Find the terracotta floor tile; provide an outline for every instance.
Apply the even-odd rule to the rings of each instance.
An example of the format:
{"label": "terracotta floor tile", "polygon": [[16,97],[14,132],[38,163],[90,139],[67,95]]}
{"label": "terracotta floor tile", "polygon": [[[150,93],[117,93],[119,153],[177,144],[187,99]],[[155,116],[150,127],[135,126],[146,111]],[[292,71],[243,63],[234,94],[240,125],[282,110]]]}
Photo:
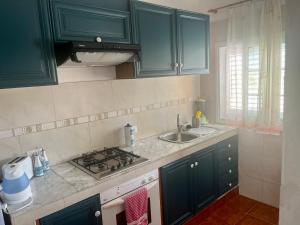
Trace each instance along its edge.
{"label": "terracotta floor tile", "polygon": [[257,202],[253,200],[243,196],[239,195],[239,196],[233,198],[228,201],[226,205],[231,208],[235,211],[241,213],[246,213],[254,207],[256,203]]}
{"label": "terracotta floor tile", "polygon": [[255,218],[251,216],[248,215],[242,219],[237,225],[270,225],[270,224],[263,221]]}
{"label": "terracotta floor tile", "polygon": [[279,211],[278,209],[261,203],[257,203],[254,207],[249,213],[249,215],[272,224],[278,224],[279,216]]}
{"label": "terracotta floor tile", "polygon": [[201,222],[196,225],[229,225],[226,222],[218,218],[211,216],[209,217],[202,222]]}
{"label": "terracotta floor tile", "polygon": [[278,225],[278,219],[279,209],[263,204],[251,199],[244,197],[240,195],[230,195],[232,196],[227,195],[212,204],[207,208],[195,216],[184,225]]}
{"label": "terracotta floor tile", "polygon": [[238,212],[240,211],[229,207],[226,205],[216,210],[213,214],[213,216],[219,218],[223,220],[230,225],[234,225],[243,218],[246,214],[245,212]]}

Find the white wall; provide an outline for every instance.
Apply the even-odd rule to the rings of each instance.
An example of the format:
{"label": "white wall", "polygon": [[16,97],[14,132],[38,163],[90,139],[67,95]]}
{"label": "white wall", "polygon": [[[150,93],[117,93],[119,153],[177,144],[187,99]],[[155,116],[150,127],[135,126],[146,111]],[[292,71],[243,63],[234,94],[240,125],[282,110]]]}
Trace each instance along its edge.
{"label": "white wall", "polygon": [[300,56],[300,44],[299,40],[300,34],[300,28],[299,24],[300,18],[300,1],[294,0],[287,0],[287,7],[286,42],[287,49],[286,54],[286,67],[285,90],[285,105],[284,128],[284,140],[283,165],[281,191],[280,206],[280,225],[299,225],[300,217],[300,141],[300,103],[299,99],[300,95],[299,89],[300,83],[300,66],[299,62]]}
{"label": "white wall", "polygon": [[[246,129],[240,129],[239,140],[239,171],[240,193],[246,196],[273,206],[278,207],[279,205],[280,179],[281,171],[282,135],[277,136],[265,134],[259,134],[254,131]],[[227,28],[227,20],[220,20],[218,19],[211,23],[211,69],[210,67],[211,72],[210,76],[202,76],[200,84],[200,96],[208,100],[208,115],[211,121],[216,121],[217,117],[217,106],[218,98],[217,94],[218,80],[218,74],[217,66],[218,66],[216,50],[219,45],[226,44]]]}

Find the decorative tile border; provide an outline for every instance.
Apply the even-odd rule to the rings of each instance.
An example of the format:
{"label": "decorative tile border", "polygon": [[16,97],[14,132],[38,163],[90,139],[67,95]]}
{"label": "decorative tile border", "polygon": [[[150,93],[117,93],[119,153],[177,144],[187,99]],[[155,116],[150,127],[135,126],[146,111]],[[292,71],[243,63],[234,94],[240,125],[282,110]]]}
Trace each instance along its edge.
{"label": "decorative tile border", "polygon": [[6,130],[0,130],[0,139],[20,136],[49,130],[61,128],[68,127],[95,121],[109,119],[137,113],[163,108],[179,105],[181,105],[193,102],[197,98],[183,98],[181,99],[176,99],[164,102],[157,103],[129,108],[125,109],[121,109],[114,111],[98,113],[96,114],[83,116],[75,118],[70,118],[62,120],[55,121],[30,125],[24,127],[14,128]]}

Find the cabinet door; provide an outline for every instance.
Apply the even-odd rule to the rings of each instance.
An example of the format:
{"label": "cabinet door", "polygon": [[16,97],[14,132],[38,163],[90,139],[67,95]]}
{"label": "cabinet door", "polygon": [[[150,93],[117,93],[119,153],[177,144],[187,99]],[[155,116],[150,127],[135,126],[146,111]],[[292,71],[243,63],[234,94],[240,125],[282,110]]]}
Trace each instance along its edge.
{"label": "cabinet door", "polygon": [[53,47],[52,36],[50,32],[50,27],[48,1],[46,0],[31,0],[23,1],[1,0],[0,5],[1,30],[0,41],[0,88],[32,86],[56,84],[57,82],[55,61]]}
{"label": "cabinet door", "polygon": [[[116,10],[125,11],[129,11],[129,1],[127,0],[58,0],[63,3],[68,3],[86,6],[98,8],[103,8]],[[53,1],[58,1],[56,0],[50,0]]]}
{"label": "cabinet door", "polygon": [[217,190],[215,172],[215,158],[214,154],[215,150],[213,147],[208,149],[202,150],[198,153],[194,154],[192,157],[192,164],[194,165],[193,170],[193,184],[192,191],[194,195],[194,202],[195,212],[199,211],[209,204],[211,202],[216,199],[216,192]]}
{"label": "cabinet door", "polygon": [[140,59],[136,66],[136,77],[147,77],[171,75],[177,75],[176,58],[176,39],[175,10],[168,8],[145,3],[137,1],[132,1],[131,6],[132,10],[134,42],[141,45]]}
{"label": "cabinet door", "polygon": [[182,11],[178,10],[177,13],[177,18],[178,52],[178,59],[180,71],[180,74],[207,74],[209,71],[209,16],[201,14]]}
{"label": "cabinet door", "polygon": [[103,42],[131,43],[130,22],[130,13],[125,11],[121,11],[99,8],[96,7],[78,4],[64,3],[66,2],[58,0],[52,2],[53,15],[53,19],[55,38],[58,41],[95,41],[97,37],[101,38]]}
{"label": "cabinet door", "polygon": [[189,158],[185,158],[170,164],[162,168],[161,167],[162,188],[163,202],[164,224],[167,225],[173,225],[182,224],[185,220],[193,215],[193,211],[191,187],[191,164]]}
{"label": "cabinet door", "polygon": [[95,217],[95,213],[96,211],[100,211],[100,206],[99,195],[97,195],[80,202],[55,213],[41,219],[40,222],[41,225],[102,225],[101,215],[100,217]]}

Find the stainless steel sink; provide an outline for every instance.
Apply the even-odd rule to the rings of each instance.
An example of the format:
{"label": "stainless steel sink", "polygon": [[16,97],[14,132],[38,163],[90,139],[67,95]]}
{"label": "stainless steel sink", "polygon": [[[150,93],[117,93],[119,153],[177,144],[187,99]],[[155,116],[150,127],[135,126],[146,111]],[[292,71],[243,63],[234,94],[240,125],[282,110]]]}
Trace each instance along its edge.
{"label": "stainless steel sink", "polygon": [[159,135],[159,139],[170,142],[175,143],[187,143],[195,140],[200,137],[199,136],[199,135],[183,132],[182,132],[179,136],[177,132],[172,132],[164,134],[160,136]]}

